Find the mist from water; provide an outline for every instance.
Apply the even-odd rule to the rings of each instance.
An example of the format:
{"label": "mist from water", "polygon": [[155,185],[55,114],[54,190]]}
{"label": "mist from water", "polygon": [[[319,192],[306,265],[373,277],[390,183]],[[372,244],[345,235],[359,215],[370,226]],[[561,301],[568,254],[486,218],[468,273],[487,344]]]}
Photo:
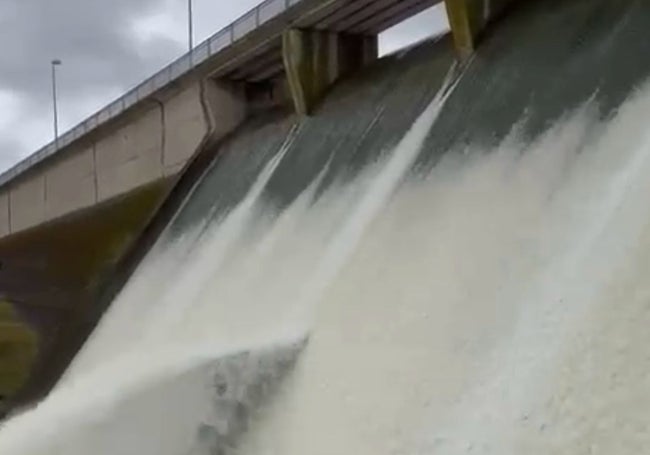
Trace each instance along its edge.
{"label": "mist from water", "polygon": [[650,89],[636,93],[610,120],[600,121],[593,99],[571,112],[532,142],[521,137],[518,126],[495,150],[472,147],[450,150],[431,171],[409,172],[449,92],[441,92],[394,150],[352,182],[335,186],[316,198],[318,180],[280,214],[266,206],[262,191],[292,144],[292,134],[238,206],[217,222],[201,224],[170,245],[158,245],[134,275],[58,388],[37,407],[9,421],[0,432],[0,454],[49,455],[122,454],[126,455],[301,454],[508,454],[645,453],[650,447],[649,355],[650,285],[645,274],[650,263],[650,178],[650,137],[645,120],[650,114]]}

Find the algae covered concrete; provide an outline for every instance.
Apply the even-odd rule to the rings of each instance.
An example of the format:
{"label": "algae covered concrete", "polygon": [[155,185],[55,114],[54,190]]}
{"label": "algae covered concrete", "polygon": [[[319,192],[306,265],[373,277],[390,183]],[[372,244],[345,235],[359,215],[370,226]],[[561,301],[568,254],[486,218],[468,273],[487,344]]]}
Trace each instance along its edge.
{"label": "algae covered concrete", "polygon": [[37,354],[38,344],[38,338],[36,332],[19,319],[12,305],[4,301],[0,301],[0,402],[16,393],[28,378]]}
{"label": "algae covered concrete", "polygon": [[[100,297],[121,259],[132,246],[168,193],[172,180],[166,179],[139,188],[120,197],[39,226],[0,239],[0,287],[3,299],[12,304],[15,315],[6,323],[6,318],[0,321],[0,351],[3,345],[2,340],[12,342],[14,335],[34,347],[37,352],[28,381],[24,374],[25,361],[17,360],[21,367],[19,372],[8,366],[12,372],[6,376],[6,386],[2,378],[3,365],[0,365],[0,389],[9,395],[8,405],[12,406],[34,400],[46,393],[56,382],[94,327],[104,309]],[[17,328],[15,320],[19,320],[21,328]]]}
{"label": "algae covered concrete", "polygon": [[337,80],[371,62],[377,58],[378,52],[378,41],[376,36],[353,35],[314,30],[290,29],[284,32],[282,50],[285,70],[296,113],[303,116],[310,114],[325,95],[327,91]]}

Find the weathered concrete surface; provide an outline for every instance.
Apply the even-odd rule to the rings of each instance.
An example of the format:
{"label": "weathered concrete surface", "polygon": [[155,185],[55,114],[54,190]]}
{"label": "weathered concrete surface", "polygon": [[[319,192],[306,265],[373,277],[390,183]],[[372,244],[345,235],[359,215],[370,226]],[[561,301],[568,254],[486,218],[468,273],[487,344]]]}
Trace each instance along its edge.
{"label": "weathered concrete surface", "polygon": [[9,396],[15,393],[27,379],[30,372],[37,353],[37,334],[19,319],[11,304],[0,300],[0,405]]}
{"label": "weathered concrete surface", "polygon": [[288,83],[296,111],[300,115],[309,115],[316,105],[323,97],[330,86],[340,78],[377,58],[378,52],[377,36],[348,35],[312,30],[289,29],[283,35],[283,59]]}
{"label": "weathered concrete surface", "polygon": [[0,195],[0,237],[4,237],[10,233],[9,203],[9,196],[8,192]]}
{"label": "weathered concrete surface", "polygon": [[[86,147],[66,156],[62,156],[56,166],[52,166],[46,173],[45,180],[46,192],[44,196],[46,209],[44,215],[44,219],[53,219],[79,209],[87,207],[96,203],[98,199],[97,179],[95,173],[95,150],[91,147]],[[20,230],[23,226],[15,225],[11,227],[15,231]],[[16,203],[13,207],[18,208]]]}
{"label": "weathered concrete surface", "polygon": [[445,5],[449,22],[454,39],[454,44],[459,57],[463,59],[467,58],[476,50],[478,41],[483,30],[488,23],[498,17],[508,5],[515,0],[445,0]]}
{"label": "weathered concrete surface", "polygon": [[134,119],[126,125],[98,140],[95,144],[95,167],[93,171],[97,182],[97,197],[95,203],[107,200],[162,177],[162,168],[163,144],[162,137],[165,126],[160,108],[153,108]]}
{"label": "weathered concrete surface", "polygon": [[107,278],[113,275],[116,265],[132,246],[168,193],[174,180],[163,179],[112,199],[0,239],[0,288],[3,298],[13,303],[19,315],[38,335],[38,356],[30,381],[17,397],[18,401],[32,399],[47,391],[61,374],[96,322],[102,310],[98,306],[98,297]]}

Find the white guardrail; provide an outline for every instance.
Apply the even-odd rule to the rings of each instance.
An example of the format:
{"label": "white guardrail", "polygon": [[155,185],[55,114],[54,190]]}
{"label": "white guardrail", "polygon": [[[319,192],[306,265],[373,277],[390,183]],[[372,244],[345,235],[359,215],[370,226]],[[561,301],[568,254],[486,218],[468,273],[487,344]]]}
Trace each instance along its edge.
{"label": "white guardrail", "polygon": [[124,111],[150,95],[154,92],[182,76],[212,56],[220,52],[263,24],[283,13],[290,7],[303,0],[266,0],[259,5],[182,56],[122,96],[59,137],[58,144],[53,141],[21,161],[0,175],[0,186],[5,184],[31,167],[65,147],[75,140],[88,133],[109,120],[119,115]]}

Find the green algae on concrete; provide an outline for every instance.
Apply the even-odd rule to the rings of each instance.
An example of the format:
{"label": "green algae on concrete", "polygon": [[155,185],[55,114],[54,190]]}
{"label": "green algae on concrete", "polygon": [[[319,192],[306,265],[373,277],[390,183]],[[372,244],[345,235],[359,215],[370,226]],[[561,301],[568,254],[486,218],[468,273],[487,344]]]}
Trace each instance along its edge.
{"label": "green algae on concrete", "polygon": [[[100,298],[105,289],[109,286],[120,261],[135,243],[141,233],[166,196],[174,180],[167,178],[141,187],[106,202],[0,239],[0,288],[3,297],[12,302],[15,308],[38,336],[32,341],[36,347],[34,363],[27,381],[22,380],[20,389],[13,393],[17,382],[15,372],[7,373],[7,390],[11,391],[6,407],[20,406],[42,398],[54,385],[93,329],[108,304]],[[4,333],[18,333],[12,325],[5,330],[0,327],[0,341]],[[0,314],[11,314],[6,305]]]}
{"label": "green algae on concrete", "polygon": [[23,386],[29,376],[37,354],[37,335],[32,329],[19,320],[12,305],[5,301],[0,301],[0,395],[1,399],[12,396]]}

